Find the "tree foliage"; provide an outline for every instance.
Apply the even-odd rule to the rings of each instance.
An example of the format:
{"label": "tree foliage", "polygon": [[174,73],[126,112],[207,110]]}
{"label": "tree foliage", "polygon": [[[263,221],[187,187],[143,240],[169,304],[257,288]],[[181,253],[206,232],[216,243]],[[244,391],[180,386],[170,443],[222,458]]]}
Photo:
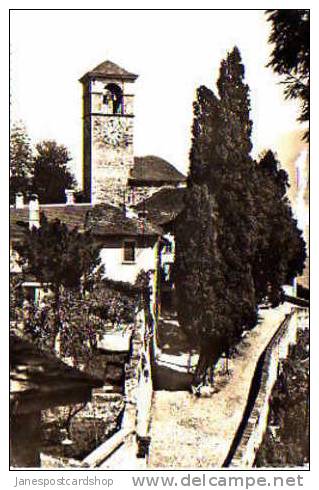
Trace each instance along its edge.
{"label": "tree foliage", "polygon": [[40,305],[29,304],[25,311],[24,332],[40,349],[51,350],[56,349],[59,356],[72,359],[74,365],[88,369],[94,360],[94,356],[97,342],[105,333],[107,329],[115,330],[119,329],[123,330],[123,325],[133,324],[137,299],[137,295],[131,294],[130,295],[117,292],[103,281],[98,274],[91,283],[90,287],[84,291],[80,289],[61,287],[59,295],[58,313],[55,297],[48,295],[42,300]]}
{"label": "tree foliage", "polygon": [[257,244],[253,264],[253,271],[256,293],[260,302],[266,296],[270,301],[274,306],[280,302],[282,294],[282,285],[290,283],[293,278],[302,273],[306,257],[306,248],[302,233],[299,229],[286,194],[288,186],[288,175],[280,166],[279,162],[271,151],[265,152],[256,168],[256,174],[258,194],[255,200],[255,208],[259,230]]}
{"label": "tree foliage", "polygon": [[33,159],[31,143],[27,133],[26,128],[23,123],[15,123],[10,133],[10,203],[14,203],[16,193],[21,192],[26,194],[30,191],[33,174]]}
{"label": "tree foliage", "polygon": [[54,291],[58,291],[61,285],[67,288],[80,288],[81,284],[85,287],[89,282],[95,269],[100,265],[99,247],[89,231],[80,233],[76,228],[69,230],[66,224],[57,219],[53,221],[48,221],[45,214],[41,213],[40,224],[39,228],[34,227],[30,230],[26,230],[25,240],[20,244],[16,246],[18,252],[21,258],[21,262],[28,271],[36,277],[39,282],[44,283],[49,283]]}
{"label": "tree foliage", "polygon": [[36,151],[34,155],[29,138],[27,134],[25,126],[21,123],[14,124],[10,134],[10,203],[13,204],[15,200],[15,195],[19,192],[23,193],[25,197],[32,193],[37,194],[41,203],[65,203],[65,189],[75,189],[76,182],[74,177],[68,168],[68,164],[71,160],[70,154],[64,145],[60,145],[54,141],[42,141],[36,145]]}
{"label": "tree foliage", "polygon": [[255,467],[276,467],[287,468],[288,466],[301,467],[309,462],[309,330],[298,332],[297,344],[290,349],[288,358],[282,361],[279,375],[271,395],[267,429],[260,447],[256,456]]}
{"label": "tree foliage", "polygon": [[12,325],[16,326],[17,323],[23,321],[23,312],[22,305],[23,301],[22,282],[22,277],[18,274],[10,273],[9,283],[10,282],[9,312],[10,324],[12,321]]}
{"label": "tree foliage", "polygon": [[25,239],[17,248],[25,272],[33,274],[47,291],[40,304],[30,304],[24,308],[24,332],[42,349],[55,349],[59,356],[71,358],[75,364],[89,365],[93,357],[97,341],[105,332],[106,328],[117,329],[123,328],[123,324],[134,324],[136,306],[145,288],[145,281],[141,274],[135,287],[103,279],[103,270],[100,259],[100,246],[88,232],[79,233],[76,229],[69,230],[66,225],[58,220],[50,222],[42,214],[40,227],[27,231]]}
{"label": "tree foliage", "polygon": [[234,159],[239,158],[238,164],[244,163],[249,158],[249,154],[252,148],[251,138],[252,126],[252,122],[250,119],[250,103],[249,86],[244,82],[245,73],[245,69],[241,59],[239,49],[235,46],[232,51],[228,54],[225,60],[222,60],[220,67],[219,78],[217,82],[218,92],[225,117],[231,125],[232,146],[236,147],[236,153],[231,152]]}
{"label": "tree foliage", "polygon": [[32,184],[32,191],[37,194],[41,203],[65,203],[65,189],[73,189],[76,183],[74,177],[68,168],[68,163],[71,159],[70,155],[66,147],[54,141],[44,141],[36,145],[36,155],[34,161],[34,176]]}
{"label": "tree foliage", "polygon": [[216,339],[220,334],[220,323],[218,315],[212,313],[220,298],[217,294],[220,279],[219,274],[219,263],[218,250],[216,246],[216,217],[213,202],[206,186],[194,184],[187,191],[185,198],[185,207],[176,223],[176,256],[174,278],[177,284],[179,315],[182,327],[193,345],[197,346],[206,345],[207,338]]}
{"label": "tree foliage", "polygon": [[194,116],[189,170],[184,210],[177,221],[176,232],[176,256],[174,272],[178,299],[179,320],[187,334],[200,346],[201,352],[198,368],[203,371],[216,361],[216,354],[227,350],[237,343],[245,329],[252,328],[256,324],[258,303],[267,296],[276,304],[283,284],[302,271],[304,259],[304,242],[293,218],[290,206],[285,195],[287,188],[287,176],[268,153],[258,167],[250,156],[252,123],[250,119],[250,104],[249,89],[244,80],[244,69],[238,48],[235,47],[221,64],[218,82],[218,97],[208,88],[200,86],[194,105]]}
{"label": "tree foliage", "polygon": [[[310,110],[309,103],[310,86],[309,81],[310,57],[310,11],[305,9],[284,9],[276,10],[272,9],[266,11],[268,21],[271,22],[272,28],[271,34],[269,38],[269,42],[274,45],[268,66],[272,67],[275,72],[284,77],[285,91],[286,97],[290,99],[298,99],[301,104],[301,110],[299,118],[300,122],[309,121]],[[307,131],[306,135],[307,139],[309,135]]]}

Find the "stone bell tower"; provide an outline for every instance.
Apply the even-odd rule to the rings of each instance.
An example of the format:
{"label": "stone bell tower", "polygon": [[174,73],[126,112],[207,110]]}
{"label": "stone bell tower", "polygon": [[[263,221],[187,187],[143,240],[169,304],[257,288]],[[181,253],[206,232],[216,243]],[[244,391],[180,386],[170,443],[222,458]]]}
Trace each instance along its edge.
{"label": "stone bell tower", "polygon": [[116,205],[122,205],[125,198],[125,192],[130,171],[134,164],[133,141],[133,126],[134,114],[133,107],[134,93],[133,88],[137,75],[130,73],[109,61],[105,61],[83,76],[80,81],[83,85],[83,149],[84,153],[83,176],[83,183],[86,199],[93,204],[105,202]]}

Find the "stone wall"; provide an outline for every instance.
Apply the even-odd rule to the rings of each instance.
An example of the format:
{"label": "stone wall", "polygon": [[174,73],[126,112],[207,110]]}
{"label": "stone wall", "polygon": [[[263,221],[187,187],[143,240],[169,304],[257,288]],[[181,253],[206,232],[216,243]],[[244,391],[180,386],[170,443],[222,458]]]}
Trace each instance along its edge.
{"label": "stone wall", "polygon": [[45,425],[41,447],[41,461],[45,462],[43,466],[48,467],[55,467],[71,465],[81,467],[98,467],[119,469],[119,459],[125,460],[134,467],[146,466],[146,461],[149,441],[148,437],[153,389],[151,373],[151,357],[153,337],[152,333],[154,319],[142,308],[137,311],[130,341],[130,354],[98,352],[89,370],[105,380],[105,387],[93,391],[92,400],[72,418],[69,434],[71,438],[71,444],[63,444],[63,438],[67,438],[66,432],[61,431],[61,424],[66,419],[68,407],[61,407],[43,412],[43,421]]}
{"label": "stone wall", "polygon": [[[131,347],[129,360],[125,367],[124,392],[124,408],[118,432],[110,439],[98,447],[82,461],[87,464],[91,467],[100,467],[112,469],[118,469],[119,461],[124,461],[131,467],[143,466],[146,462],[149,440],[148,436],[151,413],[151,403],[153,390],[151,372],[151,356],[152,329],[143,308],[136,312],[136,319],[131,338]],[[142,459],[144,463],[140,464]]]}
{"label": "stone wall", "polygon": [[127,429],[135,430],[138,437],[143,437],[147,435],[150,418],[151,401],[153,388],[152,388],[150,348],[151,335],[146,321],[144,309],[137,312],[136,327],[132,337],[132,343],[130,361],[127,366],[125,378],[125,398],[126,406],[123,418],[122,426]]}
{"label": "stone wall", "polygon": [[[275,383],[277,378],[280,360],[286,358],[289,350],[289,346],[296,343],[297,328],[306,328],[308,323],[308,315],[306,310],[296,308],[289,314],[279,327],[276,333],[268,345],[258,362],[248,402],[241,426],[235,437],[233,450],[231,455],[229,455],[224,465],[233,468],[252,468],[254,463],[256,453],[262,441],[267,425],[269,406],[269,400]],[[257,383],[259,383],[257,397],[255,392]]]}
{"label": "stone wall", "polygon": [[104,380],[104,387],[92,390],[92,400],[83,407],[72,406],[72,410],[81,409],[71,420],[69,433],[70,437],[70,444],[64,445],[63,441],[67,436],[65,431],[61,430],[67,418],[70,407],[58,407],[42,412],[43,429],[42,433],[41,452],[47,455],[58,458],[63,457],[81,460],[89,453],[95,449],[96,445],[101,443],[110,437],[118,430],[124,408],[124,399],[123,386],[125,375],[125,367],[127,360],[127,354],[117,353],[110,354],[97,351],[86,369],[90,373]]}

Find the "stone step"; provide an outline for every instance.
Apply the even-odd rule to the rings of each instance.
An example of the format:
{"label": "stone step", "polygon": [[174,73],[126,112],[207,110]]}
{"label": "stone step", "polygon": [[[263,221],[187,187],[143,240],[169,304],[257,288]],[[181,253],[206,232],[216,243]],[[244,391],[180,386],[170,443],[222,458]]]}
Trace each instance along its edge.
{"label": "stone step", "polygon": [[95,403],[107,403],[111,401],[120,401],[123,399],[123,395],[119,393],[113,393],[115,392],[111,393],[102,393],[94,394],[94,396],[93,398]]}

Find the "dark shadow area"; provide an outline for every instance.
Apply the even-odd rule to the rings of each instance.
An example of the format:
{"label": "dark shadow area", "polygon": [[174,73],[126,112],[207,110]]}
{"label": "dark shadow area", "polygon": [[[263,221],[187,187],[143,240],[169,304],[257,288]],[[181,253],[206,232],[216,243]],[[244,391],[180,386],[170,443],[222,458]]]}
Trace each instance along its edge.
{"label": "dark shadow area", "polygon": [[177,319],[174,318],[173,320],[171,316],[170,317],[164,318],[159,321],[158,332],[158,346],[165,354],[178,355],[183,354],[191,352],[190,351],[189,341],[177,322]]}
{"label": "dark shadow area", "polygon": [[191,372],[188,372],[187,366],[190,350],[189,342],[186,336],[183,332],[177,320],[177,314],[173,311],[162,312],[162,316],[158,323],[157,340],[158,346],[161,352],[153,368],[153,381],[155,390],[163,390],[172,391],[189,390],[193,376]]}
{"label": "dark shadow area", "polygon": [[183,372],[176,370],[172,367],[160,365],[157,364],[154,371],[153,376],[153,381],[154,389],[157,390],[178,391],[189,390],[191,383],[193,377],[191,373]]}

